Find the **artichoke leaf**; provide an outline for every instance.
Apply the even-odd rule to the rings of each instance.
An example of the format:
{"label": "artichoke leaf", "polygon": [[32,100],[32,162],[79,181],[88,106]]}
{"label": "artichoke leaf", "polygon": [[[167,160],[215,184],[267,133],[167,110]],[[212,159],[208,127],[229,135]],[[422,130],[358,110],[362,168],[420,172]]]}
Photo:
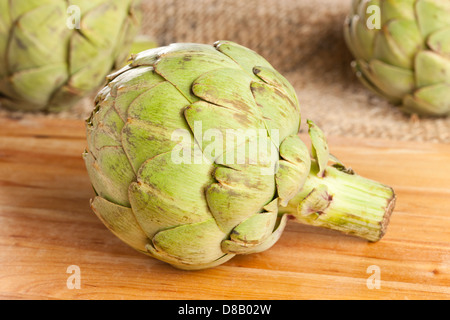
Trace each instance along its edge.
{"label": "artichoke leaf", "polygon": [[[72,87],[88,90],[93,83],[100,85],[104,80],[104,75],[115,67],[116,59],[120,54],[115,52],[117,42],[124,47],[131,47],[124,40],[119,38],[120,33],[127,29],[123,26],[127,24],[128,7],[130,6],[130,0],[125,1],[105,2],[92,6],[87,3],[81,3],[82,14],[80,24],[80,29],[72,34],[70,42],[70,72],[73,76],[71,80]],[[124,25],[116,22],[121,21]]]}
{"label": "artichoke leaf", "polygon": [[42,67],[25,70],[14,73],[9,80],[14,92],[8,92],[8,95],[12,95],[13,97],[20,97],[28,103],[34,105],[38,108],[44,104],[48,103],[49,99],[54,92],[55,88],[61,87],[67,80],[67,68],[65,64],[56,64],[52,65],[47,65]]}
{"label": "artichoke leaf", "polygon": [[348,174],[353,175],[355,174],[354,170],[350,167],[346,167],[346,165],[342,162],[335,156],[332,154],[330,154],[330,161],[333,162],[332,167],[340,171]]}
{"label": "artichoke leaf", "polygon": [[129,198],[134,212],[139,223],[150,239],[159,230],[182,224],[201,222],[212,217],[207,204],[204,190],[214,182],[212,175],[213,167],[205,162],[195,163],[178,163],[171,152],[167,152],[149,159],[143,163],[137,175],[137,182],[131,184],[129,192]]}
{"label": "artichoke leaf", "polygon": [[246,248],[250,248],[258,245],[265,241],[272,233],[277,222],[278,206],[278,200],[277,198],[263,208],[266,211],[255,214],[242,222],[233,229],[230,235],[230,241],[234,242],[234,246],[241,246],[243,251]]}
{"label": "artichoke leaf", "polygon": [[287,213],[279,216],[278,217],[274,232],[264,241],[256,245],[250,246],[243,246],[239,243],[230,240],[226,240],[222,242],[222,251],[239,254],[250,254],[262,252],[272,247],[280,238],[284,230],[287,223],[288,217]]}
{"label": "artichoke leaf", "polygon": [[274,69],[270,67],[260,66],[258,65],[253,68],[253,73],[260,79],[267,84],[280,91],[285,95],[288,100],[290,100],[290,104],[296,109],[299,114],[300,111],[299,102],[294,88],[289,81]]}
{"label": "artichoke leaf", "polygon": [[424,114],[436,116],[444,116],[450,114],[450,84],[436,84],[438,85],[428,86],[418,90],[412,95],[408,95],[404,97],[402,108],[405,112],[420,114],[418,115]]}
{"label": "artichoke leaf", "polygon": [[416,15],[417,23],[419,27],[424,38],[427,38],[429,35],[438,30],[450,26],[450,22],[448,18],[450,15],[450,4],[448,1],[436,0],[417,0],[415,6]]}
{"label": "artichoke leaf", "polygon": [[[131,67],[146,66],[153,66],[159,60],[168,56],[178,55],[178,56],[184,52],[190,52],[188,53],[198,54],[201,52],[202,55],[215,54],[215,49],[210,46],[205,45],[201,44],[185,43],[174,43],[169,45],[151,49],[137,53],[132,55],[130,65]],[[123,68],[126,70],[127,66]]]}
{"label": "artichoke leaf", "polygon": [[358,66],[360,70],[375,91],[389,97],[392,102],[400,102],[403,96],[409,93],[414,89],[415,83],[414,73],[411,70],[400,68],[390,65],[378,60],[372,60],[369,65],[362,61],[358,61]]}
{"label": "artichoke leaf", "polygon": [[80,26],[80,32],[87,43],[89,42],[97,47],[110,51],[114,49],[114,44],[124,26],[116,21],[126,21],[130,4],[130,0],[124,0],[120,1],[106,1],[92,8],[83,8]]}
{"label": "artichoke leaf", "polygon": [[166,81],[156,85],[135,98],[128,108],[128,118],[137,119],[144,121],[151,125],[162,127],[169,131],[180,129],[189,129],[183,116],[183,111],[189,104],[187,100],[179,93],[173,85]]}
{"label": "artichoke leaf", "polygon": [[[104,59],[102,56],[94,57],[78,58],[84,62],[79,70],[75,71],[76,70],[71,69],[71,76],[69,80],[69,85],[76,90],[80,90],[83,92],[89,92],[93,87],[97,87],[105,83],[105,79],[104,74],[108,73],[114,66],[112,60]],[[75,49],[76,52],[83,51],[79,49]],[[97,51],[93,51],[92,54],[93,54]],[[90,61],[87,64],[86,61]]]}
{"label": "artichoke leaf", "polygon": [[88,126],[93,128],[97,128],[102,121],[103,117],[108,113],[110,109],[114,107],[114,100],[110,93],[110,88],[106,87],[106,90],[102,90],[101,94],[97,95],[96,102],[95,100],[96,106],[90,116],[86,121]]}
{"label": "artichoke leaf", "polygon": [[152,244],[147,246],[147,250],[153,255],[160,259],[173,264],[183,266],[209,264],[223,257],[224,253],[221,248],[221,243],[226,236],[218,227],[213,218],[202,222],[182,225],[160,231],[152,239]]}
{"label": "artichoke leaf", "polygon": [[281,206],[286,206],[291,199],[301,190],[309,174],[311,166],[311,162],[308,149],[301,139],[296,135],[291,135],[283,141],[280,147],[280,155],[283,160],[279,160],[279,167],[276,176],[276,184]]}
{"label": "artichoke leaf", "polygon": [[200,100],[191,90],[194,81],[202,75],[211,71],[214,70],[226,68],[238,68],[238,66],[233,64],[233,62],[225,56],[221,57],[222,56],[213,55],[206,50],[189,53],[183,53],[171,52],[162,54],[164,58],[156,61],[154,65],[155,71],[176,87],[185,97],[190,103]]}
{"label": "artichoke leaf", "polygon": [[444,83],[450,84],[450,57],[445,57],[431,51],[422,51],[417,54],[415,62],[416,82],[417,87],[420,88],[427,86]]}
{"label": "artichoke leaf", "polygon": [[150,242],[150,241],[140,227],[135,218],[131,208],[121,206],[111,202],[101,197],[97,196],[91,202],[91,207],[97,216],[114,235],[130,246],[142,253],[148,254],[146,247]]}
{"label": "artichoke leaf", "polygon": [[[68,53],[67,45],[60,45],[68,43],[71,32],[66,26],[65,21],[65,15],[66,7],[63,1],[54,2],[40,5],[35,8],[25,12],[17,18],[10,30],[10,38],[7,55],[8,69],[10,74],[20,71],[65,64],[66,68],[66,80],[68,77],[67,73],[66,58]],[[42,37],[43,34],[52,36]]]}
{"label": "artichoke leaf", "polygon": [[430,35],[427,41],[428,46],[435,52],[442,55],[448,57],[446,58],[450,58],[450,27],[448,27],[439,30]]}
{"label": "artichoke leaf", "polygon": [[114,108],[110,108],[106,113],[102,121],[98,125],[95,131],[93,143],[94,147],[97,151],[106,146],[121,146],[121,135],[120,133],[124,125],[123,121],[118,114]]}
{"label": "artichoke leaf", "polygon": [[255,116],[259,116],[259,111],[254,100],[250,87],[252,82],[252,78],[242,70],[229,68],[222,68],[205,73],[194,81],[192,87],[192,91],[197,97],[217,105],[233,110],[243,112]]}
{"label": "artichoke leaf", "polygon": [[136,177],[126,155],[121,147],[111,146],[107,146],[99,149],[95,159],[91,152],[86,152],[83,155],[89,175],[90,179],[95,190],[98,195],[114,203],[124,206],[129,207],[130,203],[128,197],[128,187]]}
{"label": "artichoke leaf", "polygon": [[237,225],[256,213],[260,212],[261,208],[270,202],[273,198],[275,194],[275,184],[273,175],[263,174],[260,166],[245,165],[241,165],[242,171],[232,168],[224,166],[218,166],[214,172],[214,177],[217,182],[209,186],[206,191],[206,198],[209,207],[220,228],[227,234]]}
{"label": "artichoke leaf", "polygon": [[332,196],[328,193],[328,189],[326,185],[321,184],[315,188],[299,203],[298,208],[299,214],[303,216],[308,216],[313,214],[322,215],[329,206],[332,200]]}
{"label": "artichoke leaf", "polygon": [[[129,93],[138,91],[139,92],[144,89],[146,90],[150,89],[156,85],[166,80],[155,72],[153,66],[141,66],[139,67],[134,67],[132,72],[126,72],[114,75],[116,76],[111,76],[108,80],[108,85],[111,89],[111,96],[116,97],[124,92]],[[130,98],[130,103],[132,100]]]}
{"label": "artichoke leaf", "polygon": [[346,27],[344,30],[344,34],[345,40],[350,50],[356,59],[362,59],[369,60],[373,53],[373,41],[375,37],[379,31],[376,29],[368,29],[365,22],[368,20],[363,19],[359,16],[355,15],[347,18],[346,23]]}
{"label": "artichoke leaf", "polygon": [[[231,164],[236,163],[233,151],[239,146],[243,145],[250,139],[257,139],[260,135],[267,138],[267,131],[264,122],[259,118],[248,113],[223,107],[203,101],[198,101],[185,109],[184,114],[190,129],[199,147],[210,161],[222,164]],[[229,157],[225,161],[225,155]]]}
{"label": "artichoke leaf", "polygon": [[310,136],[312,145],[312,156],[316,161],[319,167],[319,171],[316,176],[322,177],[323,175],[329,160],[329,151],[327,142],[324,134],[322,130],[311,120],[307,120],[307,124],[310,126],[308,132]]}
{"label": "artichoke leaf", "polygon": [[255,245],[259,244],[265,240],[270,235],[274,228],[277,216],[277,212],[266,212],[264,213],[258,213],[252,216],[235,227],[232,232],[230,236],[231,240],[237,243],[242,244],[243,247]]}
{"label": "artichoke leaf", "polygon": [[416,0],[397,0],[393,1],[380,1],[380,6],[382,14],[382,19],[381,23],[384,24],[391,20],[396,19],[412,21],[416,20],[415,9],[415,4]]}
{"label": "artichoke leaf", "polygon": [[[139,104],[140,107],[147,107],[147,105],[153,105],[156,103],[151,100],[142,103],[142,99],[146,96],[155,94],[155,92],[149,93],[149,91],[155,90],[158,94],[162,88],[167,88],[167,94],[172,98],[177,98],[176,101],[185,101],[183,97],[177,97],[177,95],[182,96],[177,92],[175,95],[173,92],[174,88],[168,88],[168,83],[164,81],[164,79],[154,72],[154,69],[150,67],[140,67],[135,72],[139,74],[138,79],[127,79],[126,74],[120,75],[108,84],[111,89],[111,95],[115,98],[115,102],[114,106],[125,123],[129,117],[133,117],[133,114],[128,114],[129,109],[132,104]],[[162,101],[162,99],[158,99],[155,101]],[[140,98],[141,103],[138,102]]]}
{"label": "artichoke leaf", "polygon": [[386,24],[382,30],[378,33],[374,40],[374,58],[388,64],[401,68],[409,69],[413,68],[413,59],[418,50],[420,50],[424,46],[422,37],[416,23],[414,21],[402,20],[392,20]]}
{"label": "artichoke leaf", "polygon": [[230,41],[217,41],[214,45],[217,50],[234,61],[237,67],[244,70],[248,74],[253,77],[254,80],[259,80],[259,78],[255,75],[253,70],[255,66],[259,66],[264,67],[269,69],[273,69],[270,63],[265,60],[265,59],[255,52],[245,47]]}
{"label": "artichoke leaf", "polygon": [[121,146],[121,135],[120,133],[124,125],[123,121],[114,108],[114,98],[110,95],[109,90],[105,90],[104,95],[98,99],[96,108],[92,112],[90,117],[87,121],[86,131],[88,142],[89,140],[90,152],[96,157],[99,150],[106,146]]}
{"label": "artichoke leaf", "polygon": [[293,132],[297,132],[299,130],[300,122],[300,114],[298,111],[297,105],[293,102],[283,93],[274,87],[264,83],[254,82],[251,85],[251,89],[256,103],[259,107],[267,127],[269,136],[271,136],[273,141],[277,146],[288,136]]}
{"label": "artichoke leaf", "polygon": [[[180,141],[176,140],[171,131],[161,127],[150,124],[148,122],[134,119],[129,119],[122,131],[121,143],[128,157],[135,172],[138,172],[144,162],[160,154],[174,151],[175,147],[180,143],[188,143],[194,139],[189,134],[189,139]],[[187,135],[190,131],[186,131]]]}

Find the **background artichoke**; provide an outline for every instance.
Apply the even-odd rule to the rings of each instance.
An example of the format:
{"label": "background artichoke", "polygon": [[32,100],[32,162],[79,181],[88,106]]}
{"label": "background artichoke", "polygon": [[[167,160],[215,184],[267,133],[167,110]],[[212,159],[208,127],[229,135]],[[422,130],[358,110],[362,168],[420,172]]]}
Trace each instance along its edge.
{"label": "background artichoke", "polygon": [[[442,116],[450,114],[450,0],[354,0],[353,9],[345,25],[345,35],[348,46],[356,59],[354,66],[361,81],[374,91],[388,98],[391,102],[401,105],[404,112],[423,115]],[[379,12],[379,28],[370,29],[367,24],[376,25]]]}
{"label": "background artichoke", "polygon": [[0,0],[0,101],[3,106],[11,109],[33,111],[37,110],[54,111],[66,109],[104,83],[104,77],[116,67],[122,67],[127,57],[139,24],[139,0]]}
{"label": "background artichoke", "polygon": [[239,254],[260,252],[269,248],[279,239],[289,216],[300,222],[338,230],[377,242],[384,234],[395,200],[394,191],[387,186],[362,178],[330,156],[322,131],[312,122],[308,120],[312,155],[297,134],[301,123],[299,104],[293,88],[267,61],[253,51],[231,42],[221,41],[212,46],[197,44],[175,44],[142,52],[132,57],[130,65],[109,76],[109,83],[97,96],[95,110],[87,121],[88,148],[84,154],[87,169],[97,195],[91,204],[95,213],[114,234],[139,251],[184,269],[198,269],[216,266]]}

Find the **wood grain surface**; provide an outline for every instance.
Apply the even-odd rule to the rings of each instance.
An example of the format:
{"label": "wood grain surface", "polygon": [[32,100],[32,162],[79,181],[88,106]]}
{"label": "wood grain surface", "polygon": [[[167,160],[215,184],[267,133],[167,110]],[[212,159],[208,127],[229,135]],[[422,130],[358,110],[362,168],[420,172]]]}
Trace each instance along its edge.
{"label": "wood grain surface", "polygon": [[[93,193],[81,156],[86,144],[83,121],[50,119],[16,119],[0,118],[0,299],[262,299],[267,300],[290,299],[450,299],[450,145],[427,144],[329,137],[330,150],[359,174],[392,186],[397,191],[398,201],[386,235],[379,243],[371,243],[335,232],[297,224],[291,221],[278,243],[269,250],[259,254],[237,257],[223,265],[212,269],[192,272],[179,270],[134,251],[109,232],[91,211],[89,201]],[[73,265],[78,266],[80,271],[80,289],[69,289],[67,283],[71,274],[66,271]],[[379,288],[370,285],[377,274],[380,280]]]}

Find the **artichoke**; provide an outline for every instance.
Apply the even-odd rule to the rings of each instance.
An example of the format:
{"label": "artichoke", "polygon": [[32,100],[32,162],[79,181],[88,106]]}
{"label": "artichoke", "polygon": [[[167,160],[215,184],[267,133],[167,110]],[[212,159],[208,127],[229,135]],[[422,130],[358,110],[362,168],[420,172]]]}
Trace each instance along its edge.
{"label": "artichoke", "polygon": [[8,109],[30,111],[58,111],[69,108],[81,98],[98,89],[105,81],[105,76],[113,70],[123,67],[127,58],[140,21],[139,1],[133,0],[0,0],[0,103]]}
{"label": "artichoke", "polygon": [[145,51],[132,56],[130,64],[108,77],[109,84],[96,96],[96,106],[86,125],[88,147],[83,155],[96,196],[91,202],[92,209],[99,218],[115,235],[135,249],[179,268],[191,270],[213,267],[225,262],[237,254],[249,254],[267,250],[279,239],[289,218],[303,223],[337,230],[376,242],[383,236],[395,202],[395,194],[391,188],[357,175],[330,154],[324,134],[314,122],[307,120],[312,144],[310,151],[298,134],[301,121],[299,105],[294,88],[270,64],[255,52],[232,42],[220,41],[213,46],[201,44],[175,44]]}
{"label": "artichoke", "polygon": [[384,97],[407,113],[429,116],[444,116],[450,114],[450,1],[446,0],[353,0],[353,10],[346,21],[344,30],[346,41],[355,59],[353,65],[360,80],[368,87]]}

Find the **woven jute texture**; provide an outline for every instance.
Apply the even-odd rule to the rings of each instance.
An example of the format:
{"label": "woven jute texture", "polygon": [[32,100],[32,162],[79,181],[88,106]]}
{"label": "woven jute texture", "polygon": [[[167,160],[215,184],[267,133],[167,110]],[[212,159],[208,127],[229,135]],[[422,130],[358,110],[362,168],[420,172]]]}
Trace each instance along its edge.
{"label": "woven jute texture", "polygon": [[[442,119],[422,118],[404,115],[382,98],[374,95],[359,83],[352,71],[350,65],[352,58],[344,42],[343,35],[343,23],[352,0],[157,0],[143,0],[144,16],[142,33],[151,36],[162,46],[175,42],[194,42],[211,44],[218,40],[231,40],[253,49],[262,55],[288,79],[295,87],[301,104],[303,121],[311,118],[329,135],[394,139],[395,140],[422,141],[450,143],[450,117]],[[92,99],[88,98],[69,112],[56,115],[44,115],[52,117],[86,117],[92,108]],[[24,116],[18,113],[8,113],[9,116]]]}

